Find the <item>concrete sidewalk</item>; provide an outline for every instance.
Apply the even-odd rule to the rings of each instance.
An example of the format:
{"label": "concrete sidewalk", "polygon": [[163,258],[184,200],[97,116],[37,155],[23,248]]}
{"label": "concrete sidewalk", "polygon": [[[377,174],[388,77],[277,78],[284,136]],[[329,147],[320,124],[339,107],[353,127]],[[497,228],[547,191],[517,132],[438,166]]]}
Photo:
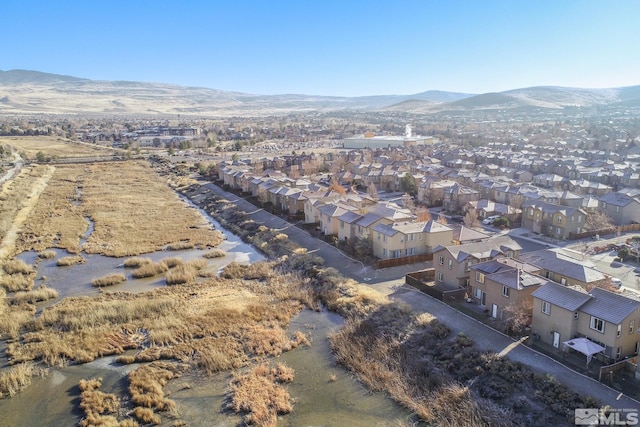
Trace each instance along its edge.
{"label": "concrete sidewalk", "polygon": [[276,216],[269,213],[232,193],[227,192],[212,183],[206,183],[205,186],[220,196],[236,204],[238,208],[248,213],[251,218],[260,223],[286,234],[292,241],[323,258],[326,266],[334,267],[344,275],[376,289],[388,295],[392,299],[406,304],[417,312],[427,312],[434,315],[449,327],[454,335],[461,331],[472,338],[480,349],[493,351],[529,366],[538,373],[548,373],[578,393],[587,394],[614,408],[625,409],[640,409],[639,402],[591,378],[576,372],[555,360],[536,351],[439,301],[404,284],[404,274],[426,268],[431,263],[426,263],[376,270],[350,258],[333,246],[311,236],[305,231]]}

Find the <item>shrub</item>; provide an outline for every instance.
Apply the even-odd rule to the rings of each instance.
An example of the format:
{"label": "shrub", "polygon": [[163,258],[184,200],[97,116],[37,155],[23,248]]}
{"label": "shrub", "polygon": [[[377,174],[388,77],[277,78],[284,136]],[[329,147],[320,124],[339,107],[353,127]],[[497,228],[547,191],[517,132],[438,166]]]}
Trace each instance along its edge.
{"label": "shrub", "polygon": [[103,287],[116,285],[122,283],[127,280],[125,274],[115,273],[117,274],[112,274],[99,278],[93,280],[91,284],[95,287]]}
{"label": "shrub", "polygon": [[32,378],[34,376],[42,376],[46,375],[47,371],[46,369],[38,368],[32,363],[21,363],[4,370],[0,375],[0,398],[11,397],[31,384]]}
{"label": "shrub", "polygon": [[183,284],[194,281],[197,276],[196,270],[187,265],[182,265],[169,270],[166,274],[166,285],[172,285]]}
{"label": "shrub", "polygon": [[38,253],[38,257],[42,259],[50,259],[55,258],[56,254],[56,252],[55,251],[50,249],[51,250],[46,250]]}
{"label": "shrub", "polygon": [[137,268],[147,264],[149,264],[153,262],[150,258],[138,257],[133,257],[126,259],[124,262],[124,267],[127,268]]}
{"label": "shrub", "polygon": [[209,259],[213,258],[217,258],[226,256],[226,252],[220,249],[214,249],[210,251],[204,254],[203,253],[203,257]]}
{"label": "shrub", "polygon": [[30,291],[26,291],[18,292],[10,298],[10,303],[14,305],[18,305],[24,303],[33,304],[37,302],[44,301],[57,298],[59,293],[55,290],[47,287],[42,284],[38,289]]}
{"label": "shrub", "polygon": [[195,247],[195,245],[193,242],[185,241],[180,241],[182,242],[178,242],[167,245],[167,250],[176,251],[180,250],[191,249]]}
{"label": "shrub", "polygon": [[56,265],[59,266],[70,266],[72,265],[84,263],[86,261],[84,257],[80,255],[73,255],[75,256],[70,256],[61,258],[57,261]]}
{"label": "shrub", "polygon": [[6,273],[10,275],[17,274],[30,274],[34,272],[31,266],[30,266],[23,261],[18,259],[13,259],[5,261],[3,265],[3,269]]}
{"label": "shrub", "polygon": [[178,257],[172,257],[170,258],[166,258],[162,260],[167,266],[169,269],[182,265],[184,263],[182,259]]}
{"label": "shrub", "polygon": [[161,419],[159,415],[155,414],[153,410],[149,408],[146,408],[138,406],[131,412],[133,416],[140,421],[145,424],[151,424],[158,425],[161,423]]}
{"label": "shrub", "polygon": [[141,266],[132,272],[132,276],[135,278],[141,278],[152,277],[159,274],[166,272],[168,268],[166,264],[162,262],[157,263],[151,263],[145,264]]}
{"label": "shrub", "polygon": [[33,289],[34,283],[33,277],[20,274],[14,274],[10,275],[5,275],[0,277],[0,286],[5,289],[9,292],[24,291],[28,291]]}

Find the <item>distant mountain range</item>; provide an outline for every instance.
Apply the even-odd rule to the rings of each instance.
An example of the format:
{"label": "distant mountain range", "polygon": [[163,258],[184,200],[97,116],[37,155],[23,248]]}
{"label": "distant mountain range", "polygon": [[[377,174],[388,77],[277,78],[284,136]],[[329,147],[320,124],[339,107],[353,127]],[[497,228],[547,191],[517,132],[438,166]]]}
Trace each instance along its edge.
{"label": "distant mountain range", "polygon": [[243,115],[270,115],[301,112],[354,110],[402,112],[427,114],[445,111],[504,110],[530,108],[557,109],[573,106],[587,107],[602,105],[640,106],[640,86],[605,89],[590,89],[559,87],[537,87],[518,89],[497,93],[473,94],[438,91],[429,91],[411,95],[386,95],[355,97],[338,97],[288,94],[278,95],[258,95],[168,84],[124,81],[99,81],[27,70],[0,71],[0,114],[40,113],[81,114],[175,115],[218,116]]}

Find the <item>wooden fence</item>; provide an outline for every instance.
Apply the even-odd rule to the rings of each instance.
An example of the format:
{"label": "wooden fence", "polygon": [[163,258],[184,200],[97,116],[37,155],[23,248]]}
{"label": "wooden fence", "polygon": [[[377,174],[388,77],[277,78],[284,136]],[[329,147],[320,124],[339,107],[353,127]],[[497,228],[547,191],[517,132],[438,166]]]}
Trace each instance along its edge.
{"label": "wooden fence", "polygon": [[600,369],[598,381],[602,382],[604,378],[611,381],[614,374],[621,371],[625,371],[634,372],[637,368],[637,364],[638,360],[636,355],[636,357],[629,359],[622,360],[618,362],[609,365],[603,366]]}
{"label": "wooden fence", "polygon": [[431,268],[425,270],[409,273],[405,277],[405,283],[432,297],[442,301],[462,300],[466,297],[467,289],[462,288],[456,289],[446,289],[439,286],[434,282],[435,273],[435,269]]}
{"label": "wooden fence", "polygon": [[617,226],[599,230],[595,230],[579,233],[570,233],[569,240],[578,240],[593,237],[597,235],[602,236],[609,234],[615,234],[632,231],[640,231],[640,224],[629,224],[625,225]]}
{"label": "wooden fence", "polygon": [[387,259],[383,260],[378,260],[376,263],[376,268],[378,269],[410,264],[429,261],[433,260],[433,254],[423,254],[421,255],[416,255],[398,258]]}

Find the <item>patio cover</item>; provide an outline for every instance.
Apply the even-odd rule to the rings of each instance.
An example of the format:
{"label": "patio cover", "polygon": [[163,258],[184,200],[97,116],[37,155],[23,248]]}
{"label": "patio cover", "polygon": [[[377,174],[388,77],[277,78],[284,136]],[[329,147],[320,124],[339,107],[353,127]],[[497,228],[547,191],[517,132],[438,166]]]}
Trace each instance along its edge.
{"label": "patio cover", "polygon": [[598,344],[586,338],[582,337],[580,338],[575,338],[571,340],[563,342],[564,345],[577,351],[587,356],[587,365],[591,360],[593,355],[601,352],[605,351],[605,348]]}

